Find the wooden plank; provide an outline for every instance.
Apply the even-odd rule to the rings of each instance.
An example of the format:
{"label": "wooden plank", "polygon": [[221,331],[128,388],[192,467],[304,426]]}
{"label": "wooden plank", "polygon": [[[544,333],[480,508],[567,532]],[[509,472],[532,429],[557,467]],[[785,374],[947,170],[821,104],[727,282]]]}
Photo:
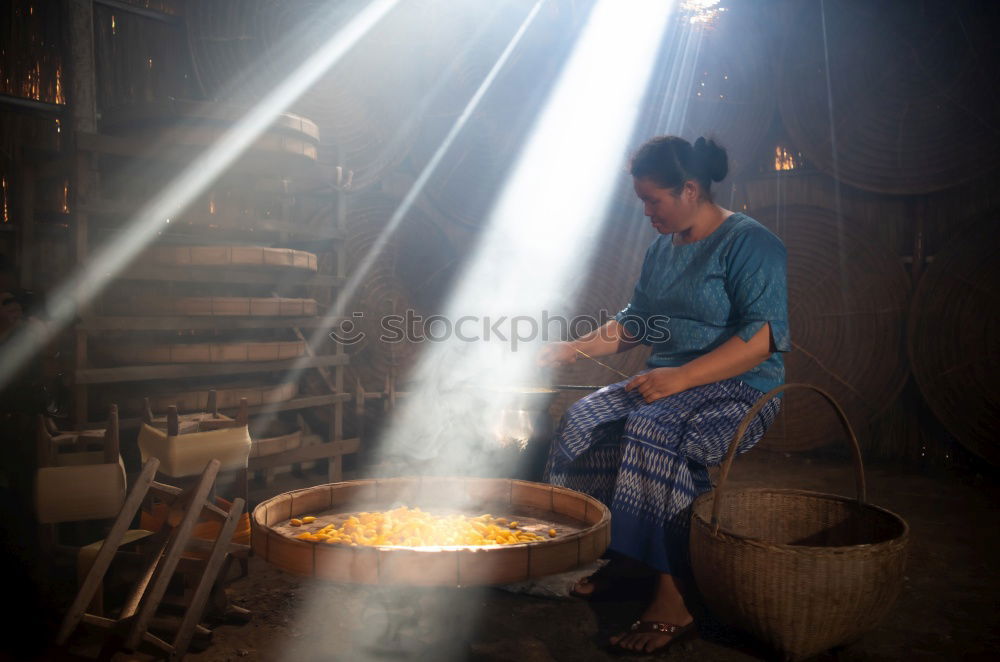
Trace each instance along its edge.
{"label": "wooden plank", "polygon": [[72,120],[72,129],[77,132],[95,132],[97,128],[97,92],[94,35],[94,12],[93,3],[88,0],[63,0],[62,13],[64,20],[64,33],[68,42],[68,65],[66,69],[69,75],[68,87]]}
{"label": "wooden plank", "polygon": [[38,247],[35,237],[35,206],[36,170],[30,163],[21,163],[20,172],[15,180],[18,189],[20,201],[18,205],[18,220],[20,228],[20,234],[18,243],[20,285],[24,289],[32,289],[34,282],[34,256]]}
{"label": "wooden plank", "polygon": [[180,558],[201,515],[202,507],[214,485],[220,465],[219,460],[212,460],[208,464],[190,498],[188,507],[179,525],[172,532],[169,545],[165,551],[151,588],[143,596],[125,642],[125,648],[135,650],[139,644],[158,608]]}
{"label": "wooden plank", "polygon": [[307,286],[342,287],[346,279],[327,274],[319,274],[305,270],[279,267],[267,268],[262,267],[251,270],[241,270],[231,267],[174,267],[155,265],[137,265],[118,275],[119,280],[183,282],[222,283],[273,285],[279,281],[284,285]]}
{"label": "wooden plank", "polygon": [[360,439],[355,438],[322,443],[302,447],[277,454],[256,458],[251,458],[249,462],[249,469],[253,471],[328,458],[341,455],[355,453],[360,449]]}
{"label": "wooden plank", "polygon": [[277,317],[273,318],[253,317],[228,317],[218,316],[201,318],[185,316],[92,316],[84,318],[76,328],[87,331],[97,331],[118,330],[122,331],[143,330],[185,330],[208,329],[228,330],[286,328],[293,326],[304,328],[313,328],[329,324],[331,328],[345,318],[336,317],[328,320],[321,316],[315,317]]}
{"label": "wooden plank", "polygon": [[[348,393],[341,393],[339,394],[330,394],[318,396],[310,396],[298,398],[283,402],[255,406],[247,408],[250,416],[263,412],[271,412],[290,411],[332,404],[336,402],[345,402],[350,400],[352,396]],[[224,413],[232,411],[235,412],[238,408],[224,409]]]}
{"label": "wooden plank", "polygon": [[144,466],[142,472],[133,485],[107,536],[62,623],[56,639],[57,644],[62,645],[84,617],[86,609],[101,586],[104,577],[132,520],[142,503],[158,468],[159,462],[156,458],[151,458]]}
{"label": "wooden plank", "polygon": [[[181,488],[176,487],[157,482],[153,482],[149,489],[149,493],[154,496],[166,500],[171,500],[177,497],[184,492]],[[219,521],[224,521],[228,518],[229,513],[210,503],[206,503],[204,507],[206,516],[211,517]]]}
{"label": "wooden plank", "polygon": [[118,626],[118,621],[109,618],[98,616],[94,614],[86,613],[81,617],[81,622],[89,625],[106,629],[113,629]]}
{"label": "wooden plank", "polygon": [[188,606],[179,630],[173,642],[174,650],[172,654],[183,657],[191,640],[195,627],[200,619],[214,583],[226,557],[228,544],[231,540],[244,509],[245,501],[241,498],[236,498],[233,503],[229,515],[217,537],[198,584]]}
{"label": "wooden plank", "polygon": [[[328,405],[338,402],[346,402],[351,400],[353,396],[349,393],[340,393],[317,396],[308,396],[281,402],[248,407],[248,414],[252,416],[260,413],[267,412],[291,411]],[[120,419],[119,425],[121,429],[134,429],[142,423],[142,418],[136,418]],[[227,413],[238,413],[238,407],[233,407],[220,410]],[[87,423],[91,428],[101,423]]]}
{"label": "wooden plank", "polygon": [[175,364],[128,366],[109,368],[91,368],[76,371],[76,384],[113,383],[135,381],[242,374],[261,372],[283,372],[297,368],[345,365],[348,361],[345,355],[336,355],[305,356],[294,359],[255,362]]}

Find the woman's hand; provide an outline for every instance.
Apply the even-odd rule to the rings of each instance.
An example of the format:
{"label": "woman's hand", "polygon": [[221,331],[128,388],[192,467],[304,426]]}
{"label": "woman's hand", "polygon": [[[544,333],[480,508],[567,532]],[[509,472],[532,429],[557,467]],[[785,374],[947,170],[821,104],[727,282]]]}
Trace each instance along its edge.
{"label": "woman's hand", "polygon": [[682,367],[661,367],[633,377],[625,387],[626,391],[638,390],[646,402],[650,403],[686,390],[691,387],[686,374]]}
{"label": "woman's hand", "polygon": [[542,367],[567,365],[576,361],[579,355],[571,342],[556,342],[544,346],[538,355],[536,361],[538,365]]}

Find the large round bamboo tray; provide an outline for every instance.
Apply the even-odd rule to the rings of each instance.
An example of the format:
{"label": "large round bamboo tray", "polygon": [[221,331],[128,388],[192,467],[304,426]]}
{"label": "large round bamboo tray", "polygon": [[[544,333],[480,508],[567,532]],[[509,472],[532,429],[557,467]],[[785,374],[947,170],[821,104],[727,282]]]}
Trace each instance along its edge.
{"label": "large round bamboo tray", "polygon": [[173,246],[163,245],[152,247],[146,254],[147,260],[158,265],[183,267],[192,266],[221,267],[269,267],[298,269],[312,271],[317,271],[317,254],[288,248],[276,248],[256,246],[209,245],[201,246]]}
{"label": "large round bamboo tray", "polygon": [[314,299],[271,297],[167,297],[133,296],[108,301],[108,307],[122,315],[207,316],[290,317],[307,317],[317,315],[317,303]]}
{"label": "large round bamboo tray", "polygon": [[996,466],[1000,465],[1000,446],[996,433],[1000,426],[1000,389],[997,378],[1000,373],[1000,317],[996,285],[1000,280],[1000,262],[996,257],[996,214],[989,214],[959,231],[936,255],[920,279],[909,316],[908,347],[915,380],[933,412],[966,448]]}
{"label": "large round bamboo tray", "polygon": [[[852,641],[878,625],[889,610],[902,588],[910,529],[899,515],[867,503],[863,465],[857,440],[843,410],[827,392],[807,384],[785,384],[769,391],[750,409],[737,430],[724,461],[716,490],[698,498],[693,505],[691,532],[691,562],[698,587],[707,605],[728,624],[749,632],[779,651],[788,659],[801,659]],[[727,489],[726,483],[738,445],[750,424],[771,398],[785,389],[816,391],[832,405],[851,443],[857,479],[857,499],[800,490],[764,488]]]}
{"label": "large round bamboo tray", "polygon": [[270,342],[242,342],[131,344],[127,343],[107,346],[101,351],[113,360],[122,364],[221,363],[250,362],[285,360],[301,357],[306,353],[304,341],[274,341]]}
{"label": "large round bamboo tray", "polygon": [[[417,477],[365,480],[328,484],[282,494],[260,504],[252,513],[254,553],[289,573],[345,583],[385,585],[439,586],[473,586],[512,583],[566,571],[597,559],[606,549],[610,540],[610,513],[604,505],[587,495],[553,485],[506,479]],[[461,512],[472,515],[488,513],[518,518],[527,529],[556,529],[557,537],[543,541],[516,545],[427,547],[326,545],[298,540],[291,537],[303,530],[289,525],[290,517],[316,515],[321,524],[353,513],[385,509],[401,504],[421,508],[430,512]]]}
{"label": "large round bamboo tray", "polygon": [[778,96],[781,117],[797,148],[824,172],[861,189],[894,194],[923,194],[952,187],[995,170],[1000,160],[1000,140],[992,120],[1000,114],[1000,106],[995,93],[996,15],[969,9],[978,3],[928,3],[916,12],[911,3],[873,3],[860,0],[825,2],[786,3],[789,11],[778,89],[796,91]]}
{"label": "large round bamboo tray", "polygon": [[[787,380],[815,384],[832,393],[843,406],[855,427],[864,428],[896,399],[907,378],[907,360],[903,350],[905,319],[910,291],[910,281],[895,252],[864,230],[856,219],[840,216],[831,209],[808,205],[787,205],[753,210],[753,216],[783,239],[787,250],[788,311],[793,351],[783,355]],[[766,449],[782,451],[803,451],[839,442],[839,427],[833,413],[816,398],[796,392],[786,394],[779,416],[760,444]]]}

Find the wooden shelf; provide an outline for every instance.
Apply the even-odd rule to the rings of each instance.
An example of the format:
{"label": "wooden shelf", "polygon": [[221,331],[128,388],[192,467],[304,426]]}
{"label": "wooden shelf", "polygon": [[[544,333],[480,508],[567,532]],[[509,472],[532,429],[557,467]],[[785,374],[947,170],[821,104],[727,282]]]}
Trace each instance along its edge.
{"label": "wooden shelf", "polygon": [[[334,393],[325,395],[297,397],[287,401],[251,406],[247,410],[250,416],[265,412],[275,412],[290,411],[330,405],[340,402],[350,402],[354,396],[350,393]],[[220,412],[236,414],[239,408],[221,408]]]}
{"label": "wooden shelf", "polygon": [[278,281],[283,285],[341,287],[347,279],[327,274],[319,274],[307,270],[281,267],[266,268],[260,267],[251,269],[241,270],[237,267],[202,267],[192,266],[178,267],[138,264],[116,276],[118,280],[182,282],[257,284],[274,286]]}
{"label": "wooden shelf", "polygon": [[303,445],[308,441],[312,444],[270,455],[249,459],[248,467],[250,471],[260,470],[292,464],[317,460],[339,455],[355,453],[360,449],[360,438],[354,438],[324,442],[316,435],[308,435],[302,438]]}
{"label": "wooden shelf", "polygon": [[76,328],[87,332],[103,331],[178,330],[201,330],[205,329],[226,330],[279,329],[295,328],[315,328],[328,324],[332,326],[347,318],[337,317],[326,320],[322,316],[312,317],[279,317],[267,318],[212,316],[200,317],[199,316],[97,316],[85,318]]}
{"label": "wooden shelf", "polygon": [[[292,411],[349,402],[354,398],[351,393],[336,393],[317,396],[307,396],[295,398],[285,401],[252,406],[248,407],[248,414],[252,416],[262,413],[272,413],[286,411]],[[133,429],[139,427],[142,418],[126,418],[119,421],[120,429]],[[84,424],[83,428],[101,428],[107,421],[98,421]],[[238,412],[238,408],[220,408],[221,412],[234,415]]]}
{"label": "wooden shelf", "polygon": [[287,371],[297,367],[304,368],[348,365],[349,357],[345,354],[312,356],[305,356],[294,359],[253,362],[176,364],[153,364],[107,368],[89,368],[76,371],[76,384],[92,384],[143,381],[191,377],[198,377],[266,372]]}

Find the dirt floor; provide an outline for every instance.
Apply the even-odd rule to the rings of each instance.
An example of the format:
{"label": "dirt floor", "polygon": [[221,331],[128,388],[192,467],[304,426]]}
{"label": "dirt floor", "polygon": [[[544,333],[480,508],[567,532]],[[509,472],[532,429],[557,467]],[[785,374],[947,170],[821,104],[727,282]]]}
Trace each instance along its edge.
{"label": "dirt floor", "polygon": [[[232,600],[255,614],[250,624],[217,626],[210,648],[187,658],[201,662],[232,660],[476,660],[491,661],[604,660],[612,657],[605,648],[607,638],[637,617],[643,603],[638,593],[599,603],[538,598],[496,589],[468,589],[383,593],[369,589],[302,581],[253,559],[250,576],[231,586]],[[1000,611],[997,600],[1000,577],[994,564],[998,547],[997,508],[1000,490],[994,481],[966,474],[929,476],[885,467],[868,470],[869,501],[901,514],[910,524],[912,542],[904,590],[888,618],[853,646],[816,658],[845,660],[1000,659]],[[734,484],[742,486],[786,486],[843,494],[853,494],[852,473],[846,462],[755,452],[739,459],[733,475]],[[701,618],[701,638],[669,654],[676,659],[746,660],[767,659],[772,656],[748,638],[730,630],[705,615]],[[273,492],[294,488],[287,478],[275,484]],[[385,637],[388,627],[396,636]]]}

